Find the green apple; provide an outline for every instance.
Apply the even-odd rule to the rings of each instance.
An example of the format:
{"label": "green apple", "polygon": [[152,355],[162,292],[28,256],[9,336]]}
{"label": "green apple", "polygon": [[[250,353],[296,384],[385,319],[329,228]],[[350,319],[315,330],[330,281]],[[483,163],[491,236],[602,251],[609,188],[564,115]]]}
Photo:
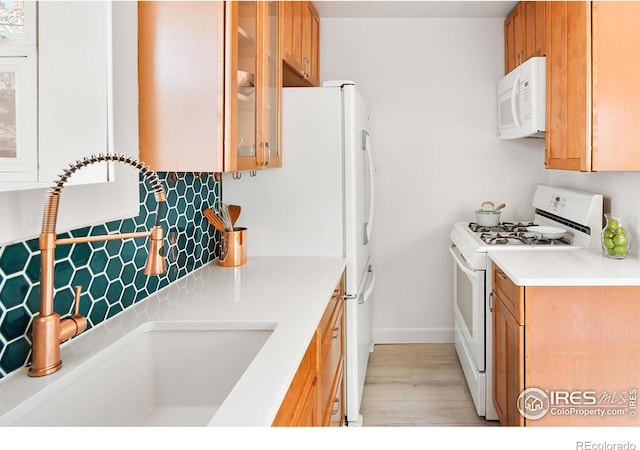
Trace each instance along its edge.
{"label": "green apple", "polygon": [[619,226],[616,231],[615,233],[618,235],[627,235],[627,230],[623,227]]}
{"label": "green apple", "polygon": [[610,218],[607,223],[607,229],[612,231],[616,231],[618,229],[619,225],[617,220],[613,218]]}
{"label": "green apple", "polygon": [[626,235],[622,234],[617,234],[613,239],[613,243],[617,246],[623,246],[626,248],[628,241]]}
{"label": "green apple", "polygon": [[615,243],[614,243],[613,239],[609,238],[605,238],[603,241],[603,246],[608,249],[611,249],[615,247]]}
{"label": "green apple", "polygon": [[604,238],[607,239],[612,239],[616,234],[616,232],[609,230],[605,230],[603,234]]}
{"label": "green apple", "polygon": [[613,251],[615,255],[622,256],[626,255],[628,250],[627,249],[626,245],[619,245],[621,246],[616,245],[613,249]]}

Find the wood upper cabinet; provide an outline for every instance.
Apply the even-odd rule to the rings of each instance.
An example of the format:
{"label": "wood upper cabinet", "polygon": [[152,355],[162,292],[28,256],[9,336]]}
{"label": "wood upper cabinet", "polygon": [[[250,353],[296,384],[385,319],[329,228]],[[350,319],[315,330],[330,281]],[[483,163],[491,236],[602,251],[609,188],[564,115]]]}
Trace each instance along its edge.
{"label": "wood upper cabinet", "polygon": [[507,74],[524,61],[524,48],[525,44],[524,33],[523,8],[522,3],[518,3],[505,20],[504,24],[505,48],[505,74]]}
{"label": "wood upper cabinet", "polygon": [[225,163],[225,171],[255,170],[281,166],[280,139],[281,70],[279,60],[279,1],[235,1],[227,3],[227,43],[226,62],[227,74],[225,117]]}
{"label": "wood upper cabinet", "polygon": [[288,390],[274,421],[272,426],[342,426],[344,422],[344,303],[344,279],[341,279],[333,294]]}
{"label": "wood upper cabinet", "polygon": [[230,172],[280,167],[280,113],[281,73],[279,47],[279,1],[210,2],[155,2],[139,2],[139,13],[140,157],[156,171]]}
{"label": "wood upper cabinet", "polygon": [[283,80],[284,86],[319,86],[319,43],[320,23],[319,16],[310,1],[288,1],[283,3],[281,20],[283,24],[282,44],[283,52]]}
{"label": "wood upper cabinet", "polygon": [[[493,369],[494,403],[502,425],[531,426],[637,426],[637,419],[633,419],[633,397],[637,397],[638,374],[640,370],[640,347],[638,343],[637,325],[640,320],[640,286],[516,286],[499,267],[494,264],[492,302],[493,326]],[[548,397],[547,411],[540,416],[539,409],[531,409],[529,418],[525,418],[518,409],[518,397],[527,388],[536,388],[545,392]],[[602,416],[568,411],[570,407],[591,412],[595,407],[604,410],[623,410],[624,414],[606,414]],[[562,409],[563,414],[553,413],[551,408]],[[559,396],[551,396],[550,392],[560,392]]]}
{"label": "wood upper cabinet", "polygon": [[632,56],[640,45],[640,34],[636,32],[640,17],[640,2],[547,2],[546,10],[547,32],[547,90],[546,145],[545,164],[547,168],[583,171],[640,171],[640,129],[636,126],[640,118],[640,67]]}
{"label": "wood upper cabinet", "polygon": [[545,56],[546,52],[545,45],[545,1],[524,1],[517,4],[505,20],[504,25],[505,55],[505,74],[509,73],[513,69],[524,62],[528,59],[535,56]]}

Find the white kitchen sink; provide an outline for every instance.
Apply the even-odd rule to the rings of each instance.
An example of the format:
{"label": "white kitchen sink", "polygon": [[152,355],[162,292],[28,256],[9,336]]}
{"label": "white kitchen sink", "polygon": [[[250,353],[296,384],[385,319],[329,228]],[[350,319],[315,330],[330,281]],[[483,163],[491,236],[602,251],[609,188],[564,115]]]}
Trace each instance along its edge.
{"label": "white kitchen sink", "polygon": [[152,322],[139,328],[72,370],[66,367],[53,376],[61,377],[23,405],[11,425],[20,426],[200,426],[207,425],[273,331],[275,324],[247,323],[196,323]]}

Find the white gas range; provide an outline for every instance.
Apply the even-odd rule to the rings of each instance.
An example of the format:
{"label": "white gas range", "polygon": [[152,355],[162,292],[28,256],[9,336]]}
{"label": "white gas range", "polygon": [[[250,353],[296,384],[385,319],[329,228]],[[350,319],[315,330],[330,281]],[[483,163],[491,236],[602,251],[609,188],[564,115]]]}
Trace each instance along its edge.
{"label": "white gas range", "polygon": [[[489,300],[492,289],[491,277],[486,273],[492,269],[487,251],[536,251],[599,247],[603,216],[603,195],[558,187],[538,185],[533,200],[534,216],[532,222],[502,223],[495,227],[484,227],[472,222],[456,222],[450,234],[450,252],[453,258],[453,279],[455,346],[478,414],[489,420],[497,420],[497,414],[493,405],[492,368],[492,321]],[[537,225],[562,228],[567,231],[557,239],[547,239],[527,228]]]}

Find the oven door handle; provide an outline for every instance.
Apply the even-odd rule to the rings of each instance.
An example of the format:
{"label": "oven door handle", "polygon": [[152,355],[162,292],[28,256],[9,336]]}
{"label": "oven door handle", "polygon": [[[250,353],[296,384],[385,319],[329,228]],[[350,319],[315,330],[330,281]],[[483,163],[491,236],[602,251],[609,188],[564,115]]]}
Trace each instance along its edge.
{"label": "oven door handle", "polygon": [[449,251],[454,259],[456,263],[461,270],[474,280],[477,281],[479,277],[478,273],[475,271],[471,269],[463,262],[455,251],[454,251],[452,246],[450,246]]}

